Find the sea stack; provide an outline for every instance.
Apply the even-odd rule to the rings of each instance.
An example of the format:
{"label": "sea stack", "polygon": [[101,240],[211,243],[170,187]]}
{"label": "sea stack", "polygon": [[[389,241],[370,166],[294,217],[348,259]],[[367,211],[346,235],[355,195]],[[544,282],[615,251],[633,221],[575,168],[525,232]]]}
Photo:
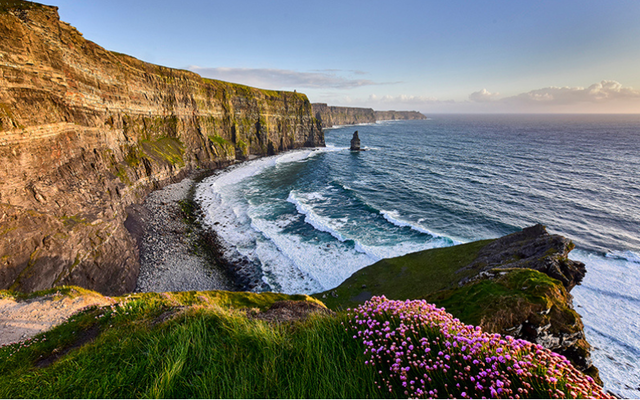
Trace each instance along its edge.
{"label": "sea stack", "polygon": [[355,131],[351,140],[351,145],[350,150],[353,151],[359,151],[361,150],[360,145],[360,140],[358,135],[358,131]]}

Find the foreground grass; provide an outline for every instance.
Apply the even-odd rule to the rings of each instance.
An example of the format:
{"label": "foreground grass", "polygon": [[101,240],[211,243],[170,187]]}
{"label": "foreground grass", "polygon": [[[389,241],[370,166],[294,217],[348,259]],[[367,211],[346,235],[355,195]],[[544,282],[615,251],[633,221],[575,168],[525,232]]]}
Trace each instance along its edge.
{"label": "foreground grass", "polygon": [[[149,293],[111,299],[114,304],[85,310],[58,327],[27,341],[0,348],[0,398],[326,398],[441,397],[607,397],[591,379],[578,372],[562,357],[527,342],[483,333],[481,329],[462,323],[449,314],[422,300],[396,302],[377,297],[351,312],[312,314],[305,319],[279,323],[260,320],[258,316],[274,315],[264,311],[280,300],[319,302],[305,295],[264,294],[212,291],[207,292]],[[518,271],[517,275],[506,275],[498,284],[516,287],[531,283],[552,288],[557,284],[528,271]],[[441,292],[443,301],[486,291],[480,281],[471,288]],[[41,292],[44,297],[86,295],[75,288],[62,288],[58,291]],[[5,291],[0,296],[29,300],[32,296],[24,297]],[[284,303],[293,309],[301,303]],[[488,292],[504,290],[493,288]]]}
{"label": "foreground grass", "polygon": [[345,316],[312,316],[305,321],[281,324],[269,323],[247,317],[242,307],[264,309],[281,298],[309,298],[305,296],[219,292],[186,292],[170,294],[147,294],[121,298],[118,305],[87,310],[64,324],[27,342],[0,348],[0,398],[130,398],[134,397],[207,398],[341,398],[383,397],[374,384],[374,371],[365,365],[361,345],[350,338],[342,326]]}

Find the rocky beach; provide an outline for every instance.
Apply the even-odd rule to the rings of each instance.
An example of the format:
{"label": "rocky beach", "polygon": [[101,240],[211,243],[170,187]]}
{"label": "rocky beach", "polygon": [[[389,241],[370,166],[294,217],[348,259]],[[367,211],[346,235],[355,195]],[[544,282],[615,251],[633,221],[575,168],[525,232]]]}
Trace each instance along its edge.
{"label": "rocky beach", "polygon": [[201,251],[196,251],[200,239],[197,227],[188,221],[182,206],[183,202],[189,201],[189,194],[195,184],[195,173],[180,181],[150,193],[141,205],[137,207],[138,217],[142,224],[142,234],[139,240],[140,256],[140,271],[135,292],[164,292],[198,290],[234,290],[236,287],[223,270]]}

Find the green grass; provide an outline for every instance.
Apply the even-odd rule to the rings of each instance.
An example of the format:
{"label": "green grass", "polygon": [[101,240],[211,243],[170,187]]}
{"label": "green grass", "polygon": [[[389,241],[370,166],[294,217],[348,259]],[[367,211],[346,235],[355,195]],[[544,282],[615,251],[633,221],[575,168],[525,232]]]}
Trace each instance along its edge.
{"label": "green grass", "polygon": [[[579,318],[574,310],[568,306],[569,301],[568,295],[561,282],[541,272],[529,269],[513,269],[509,270],[493,270],[498,276],[493,279],[482,279],[462,287],[430,294],[422,297],[428,301],[445,308],[449,312],[467,324],[481,325],[485,330],[499,332],[523,321],[528,319],[537,324],[544,325],[543,319],[557,318],[561,326],[579,328],[576,323]],[[551,309],[547,315],[539,313]]]}
{"label": "green grass", "polygon": [[463,278],[475,273],[475,271],[458,271],[462,267],[467,265],[476,258],[479,250],[492,240],[484,240],[455,246],[422,251],[395,258],[384,259],[355,273],[335,289],[314,295],[332,309],[341,309],[355,306],[374,296],[384,295],[388,298],[397,299],[416,299],[437,291],[447,289],[455,285]]}
{"label": "green grass", "polygon": [[[95,398],[165,397],[178,398],[194,397],[203,398],[344,398],[383,397],[374,383],[374,371],[364,365],[363,350],[360,343],[350,338],[343,326],[344,316],[313,316],[305,321],[279,324],[248,318],[242,310],[246,308],[266,309],[275,301],[282,299],[310,299],[306,296],[290,296],[272,293],[262,294],[222,292],[185,292],[160,294],[138,294],[118,299],[119,305],[85,311],[64,324],[28,342],[0,348],[0,398]],[[63,355],[48,365],[53,354]],[[179,308],[190,304],[195,306]]]}
{"label": "green grass", "polygon": [[74,298],[83,295],[90,295],[101,296],[99,293],[91,290],[75,286],[60,286],[30,293],[25,293],[8,290],[0,290],[0,298],[12,299],[18,301],[22,301],[35,298],[51,296],[55,298],[64,297]]}

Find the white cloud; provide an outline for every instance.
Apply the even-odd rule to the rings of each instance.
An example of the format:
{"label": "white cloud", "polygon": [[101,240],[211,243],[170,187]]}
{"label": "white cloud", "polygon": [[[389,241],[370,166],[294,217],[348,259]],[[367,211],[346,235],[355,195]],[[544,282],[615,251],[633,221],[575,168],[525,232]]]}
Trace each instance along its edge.
{"label": "white cloud", "polygon": [[419,105],[431,103],[437,103],[441,101],[436,98],[424,96],[404,95],[390,96],[389,95],[379,96],[375,94],[370,95],[368,100],[370,103],[387,104],[398,104],[415,105]]}
{"label": "white cloud", "polygon": [[471,93],[469,96],[469,100],[473,101],[474,102],[486,102],[491,101],[498,97],[500,93],[492,93],[486,90],[486,88],[484,88],[480,91]]}
{"label": "white cloud", "polygon": [[604,80],[586,88],[582,87],[550,87],[534,90],[514,96],[502,99],[501,101],[508,104],[515,104],[535,106],[536,104],[555,105],[573,105],[581,103],[606,103],[617,100],[627,100],[640,99],[640,91],[634,89],[630,87],[623,87],[619,82],[610,80]]}
{"label": "white cloud", "polygon": [[[301,72],[289,70],[277,69],[249,68],[209,68],[194,66],[189,66],[188,69],[205,77],[215,79],[248,85],[256,87],[273,89],[296,88],[316,88],[339,89],[350,89],[370,85],[378,84],[368,79],[351,79],[337,75],[338,70],[327,70],[319,72]],[[363,71],[351,71],[358,75],[362,75]]]}

